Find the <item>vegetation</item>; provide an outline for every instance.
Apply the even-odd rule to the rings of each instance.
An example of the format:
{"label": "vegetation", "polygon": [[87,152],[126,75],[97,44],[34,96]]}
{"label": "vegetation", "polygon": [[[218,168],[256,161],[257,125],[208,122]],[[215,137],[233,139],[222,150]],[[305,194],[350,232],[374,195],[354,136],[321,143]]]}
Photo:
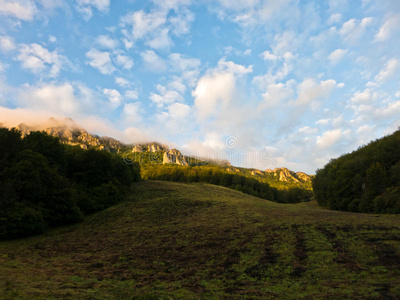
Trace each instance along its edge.
{"label": "vegetation", "polygon": [[207,184],[185,184],[155,181],[143,181],[134,184],[125,202],[86,217],[83,222],[72,226],[54,228],[43,235],[12,241],[0,242],[0,299],[398,299],[400,295],[400,219],[395,215],[383,215],[359,214],[322,209],[314,202],[286,205],[279,204],[250,196],[234,190]]}
{"label": "vegetation", "polygon": [[195,166],[184,166],[169,164],[165,165],[153,164],[142,167],[142,177],[145,179],[192,183],[199,182],[214,184],[238,190],[247,194],[255,196],[272,201],[283,203],[295,203],[309,201],[312,197],[312,191],[304,188],[296,187],[282,190],[272,187],[266,182],[261,182],[254,177],[246,176],[225,171],[223,168],[211,165]]}
{"label": "vegetation", "polygon": [[0,239],[25,236],[42,232],[48,227],[73,223],[81,220],[83,215],[106,208],[122,200],[124,191],[135,181],[140,180],[140,170],[137,164],[127,165],[120,157],[104,151],[88,150],[83,150],[79,147],[71,147],[60,143],[58,139],[41,132],[32,132],[22,139],[19,131],[15,129],[0,128]]}
{"label": "vegetation", "polygon": [[318,170],[313,182],[313,186],[315,197],[319,204],[325,207],[332,209],[357,212],[378,213],[400,213],[400,129],[392,134],[381,139],[374,141],[352,153],[344,155],[336,159],[331,160],[323,169]]}

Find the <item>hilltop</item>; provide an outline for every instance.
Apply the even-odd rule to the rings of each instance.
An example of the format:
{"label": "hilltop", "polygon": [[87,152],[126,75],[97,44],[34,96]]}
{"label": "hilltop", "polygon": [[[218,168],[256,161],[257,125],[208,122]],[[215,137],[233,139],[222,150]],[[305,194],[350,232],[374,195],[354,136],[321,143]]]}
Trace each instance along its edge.
{"label": "hilltop", "polygon": [[326,210],[319,207],[313,202],[289,205],[278,204],[254,197],[226,188],[205,184],[186,184],[152,181],[145,181],[133,185],[129,195],[124,202],[88,217],[80,224],[54,229],[47,234],[17,241],[0,242],[0,298],[37,299],[50,298],[73,299],[296,299],[338,299],[342,298],[367,299],[396,299],[400,297],[400,219],[393,215],[370,215]]}

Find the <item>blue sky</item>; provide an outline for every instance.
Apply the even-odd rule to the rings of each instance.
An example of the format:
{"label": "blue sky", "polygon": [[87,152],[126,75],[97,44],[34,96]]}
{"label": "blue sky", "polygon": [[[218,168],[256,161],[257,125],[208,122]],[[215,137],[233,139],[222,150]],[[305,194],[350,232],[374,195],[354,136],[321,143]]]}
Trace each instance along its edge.
{"label": "blue sky", "polygon": [[400,126],[400,0],[336,0],[316,1],[284,0],[216,0],[155,0],[151,1],[81,0],[0,0],[0,122],[13,127],[21,122],[37,124],[52,116],[57,118],[70,117],[91,132],[115,137],[127,142],[160,141],[190,154],[218,158],[227,158],[235,165],[263,169],[281,167],[313,173],[331,158],[356,149],[361,145],[394,131]]}

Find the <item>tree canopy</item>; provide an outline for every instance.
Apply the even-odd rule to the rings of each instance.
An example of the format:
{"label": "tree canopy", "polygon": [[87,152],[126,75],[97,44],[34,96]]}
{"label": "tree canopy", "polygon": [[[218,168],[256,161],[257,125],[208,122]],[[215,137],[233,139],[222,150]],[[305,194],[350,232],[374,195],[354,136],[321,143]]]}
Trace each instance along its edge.
{"label": "tree canopy", "polygon": [[319,204],[330,209],[371,213],[400,213],[400,132],[399,130],[390,135],[369,143],[369,144],[353,152],[332,160],[322,169],[318,170],[313,181],[313,186],[315,197]]}
{"label": "tree canopy", "polygon": [[118,156],[105,151],[89,150],[84,150],[77,146],[73,147],[68,145],[61,144],[57,138],[50,136],[43,132],[32,132],[23,138],[18,130],[12,129],[0,128],[0,238],[11,238],[39,233],[51,226],[67,224],[80,221],[84,214],[103,209],[121,200],[124,192],[132,182],[140,180],[140,169],[137,163],[127,164]]}

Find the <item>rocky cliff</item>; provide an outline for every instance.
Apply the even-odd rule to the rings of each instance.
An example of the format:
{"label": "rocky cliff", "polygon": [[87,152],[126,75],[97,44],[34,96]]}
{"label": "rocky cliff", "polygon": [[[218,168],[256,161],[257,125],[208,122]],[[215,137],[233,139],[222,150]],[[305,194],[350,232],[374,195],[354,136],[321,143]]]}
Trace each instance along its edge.
{"label": "rocky cliff", "polygon": [[177,164],[186,166],[188,165],[184,157],[179,150],[175,149],[171,149],[171,150],[164,152],[163,160],[163,164]]}
{"label": "rocky cliff", "polygon": [[48,134],[55,137],[59,138],[61,142],[67,144],[75,146],[75,145],[79,146],[84,149],[87,149],[91,147],[101,150],[109,151],[114,150],[118,152],[122,145],[119,141],[108,137],[100,137],[96,135],[90,134],[85,130],[74,123],[72,119],[66,119],[62,121],[58,121],[52,118],[44,124],[40,126],[30,126],[23,123],[19,124],[16,128],[21,131],[23,137],[28,134],[32,131],[44,131]]}
{"label": "rocky cliff", "polygon": [[268,175],[273,176],[276,180],[284,182],[293,182],[300,183],[307,182],[311,181],[312,177],[309,175],[305,173],[301,172],[294,172],[286,168],[282,167],[283,168],[276,168],[273,170],[269,169],[265,170],[265,174]]}

